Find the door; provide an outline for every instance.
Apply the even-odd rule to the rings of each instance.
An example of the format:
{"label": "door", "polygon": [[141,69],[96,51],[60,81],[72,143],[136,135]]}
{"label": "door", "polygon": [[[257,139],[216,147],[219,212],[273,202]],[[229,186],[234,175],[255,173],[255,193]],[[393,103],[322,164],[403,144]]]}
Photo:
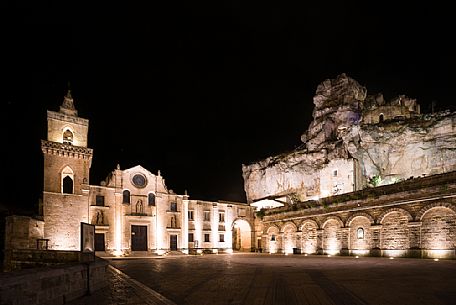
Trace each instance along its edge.
{"label": "door", "polygon": [[132,225],[131,228],[131,250],[134,251],[147,251],[147,226]]}
{"label": "door", "polygon": [[105,251],[105,234],[103,233],[95,233],[95,251]]}
{"label": "door", "polygon": [[177,235],[170,235],[170,250],[172,251],[176,251],[177,249]]}

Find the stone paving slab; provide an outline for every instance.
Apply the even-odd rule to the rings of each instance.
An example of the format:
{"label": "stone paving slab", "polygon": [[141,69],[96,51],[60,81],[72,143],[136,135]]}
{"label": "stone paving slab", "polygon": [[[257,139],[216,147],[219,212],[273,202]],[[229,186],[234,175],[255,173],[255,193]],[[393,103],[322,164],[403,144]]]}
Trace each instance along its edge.
{"label": "stone paving slab", "polygon": [[125,274],[119,270],[109,265],[107,272],[107,277],[108,285],[104,288],[98,290],[89,295],[83,297],[72,301],[66,304],[73,305],[154,305],[177,305],[153,290]]}
{"label": "stone paving slab", "polygon": [[110,260],[110,263],[130,276],[179,305],[227,305],[250,304],[273,305],[279,304],[328,305],[438,305],[455,304],[456,296],[456,261],[439,261],[420,259],[403,259],[339,257],[291,255],[244,254],[212,255],[201,256],[169,257],[162,259],[130,259]]}

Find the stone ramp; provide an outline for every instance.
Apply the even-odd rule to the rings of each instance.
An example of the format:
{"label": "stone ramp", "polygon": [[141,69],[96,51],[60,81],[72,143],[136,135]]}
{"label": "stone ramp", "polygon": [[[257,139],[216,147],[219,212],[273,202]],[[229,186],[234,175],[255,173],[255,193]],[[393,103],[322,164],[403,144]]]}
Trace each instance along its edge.
{"label": "stone ramp", "polygon": [[100,305],[123,304],[136,305],[176,305],[176,304],[162,295],[148,287],[138,281],[131,278],[123,272],[108,264],[107,277],[108,285],[104,288],[100,289],[93,293],[72,301],[66,304],[73,305],[91,305],[95,304]]}

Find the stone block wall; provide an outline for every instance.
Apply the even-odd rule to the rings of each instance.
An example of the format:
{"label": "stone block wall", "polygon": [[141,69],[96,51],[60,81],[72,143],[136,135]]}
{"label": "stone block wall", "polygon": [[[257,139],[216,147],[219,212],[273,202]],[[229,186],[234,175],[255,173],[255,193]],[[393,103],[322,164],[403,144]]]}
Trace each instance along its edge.
{"label": "stone block wall", "polygon": [[88,222],[88,215],[89,209],[87,195],[59,194],[43,192],[43,209],[45,225],[44,226],[44,237],[49,239],[49,248],[57,250],[59,249],[66,250],[80,250],[80,222]]}
{"label": "stone block wall", "polygon": [[15,215],[6,217],[5,232],[5,250],[14,249],[37,249],[37,239],[44,239],[44,222],[27,216],[20,216]]}
{"label": "stone block wall", "polygon": [[[88,291],[87,282],[88,267],[84,264],[75,264],[59,267],[34,269],[34,272],[30,272],[30,269],[0,274],[0,304],[25,304],[29,305],[48,304],[64,304],[72,300],[85,295]],[[103,287],[107,284],[105,275],[107,266],[105,261],[100,260],[90,264],[90,277],[89,281],[90,285],[90,291],[94,291]]]}

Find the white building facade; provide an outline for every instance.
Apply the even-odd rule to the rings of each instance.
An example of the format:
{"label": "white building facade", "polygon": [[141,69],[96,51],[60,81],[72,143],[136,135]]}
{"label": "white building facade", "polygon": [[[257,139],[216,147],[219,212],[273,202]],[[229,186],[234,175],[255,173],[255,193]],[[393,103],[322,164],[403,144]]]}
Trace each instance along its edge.
{"label": "white building facade", "polygon": [[89,184],[89,173],[92,160],[93,150],[87,147],[88,120],[78,117],[70,91],[65,98],[59,112],[48,111],[48,138],[42,141],[42,150],[44,157],[44,184],[43,197],[44,237],[48,242],[49,249],[64,250],[80,250],[80,230],[81,222],[95,225],[95,250],[121,255],[139,251],[161,254],[171,251],[179,251],[183,253],[251,251],[254,246],[254,208],[243,203],[222,201],[204,201],[190,199],[187,194],[179,195],[168,189],[159,170],[156,175],[139,165],[122,171],[118,165],[99,186]]}

